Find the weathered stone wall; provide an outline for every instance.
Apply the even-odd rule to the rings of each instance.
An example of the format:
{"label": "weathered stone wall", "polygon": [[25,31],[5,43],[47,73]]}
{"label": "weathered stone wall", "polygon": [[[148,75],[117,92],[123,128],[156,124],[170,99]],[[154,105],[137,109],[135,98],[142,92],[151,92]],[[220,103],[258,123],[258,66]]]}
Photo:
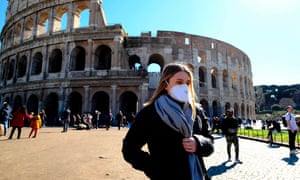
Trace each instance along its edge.
{"label": "weathered stone wall", "polygon": [[[14,107],[25,104],[30,111],[38,111],[45,107],[54,125],[63,110],[69,106],[74,113],[92,112],[97,109],[107,114],[111,110],[114,114],[121,109],[126,113],[135,112],[142,108],[142,104],[151,96],[160,76],[156,73],[147,73],[147,68],[154,64],[159,65],[161,69],[168,63],[176,61],[187,64],[193,69],[195,80],[195,88],[200,101],[211,116],[219,115],[229,107],[235,107],[236,115],[245,118],[255,118],[251,63],[247,55],[237,48],[225,42],[210,38],[178,32],[168,31],[158,31],[156,37],[151,36],[151,32],[143,33],[138,37],[128,37],[123,26],[118,24],[107,26],[101,0],[83,0],[79,1],[71,0],[50,1],[42,0],[14,0],[9,3],[5,25],[0,36],[2,47],[0,57],[0,87],[1,101],[7,101]],[[89,11],[89,24],[86,28],[80,26],[80,14],[85,10]],[[68,16],[65,29],[63,29],[62,19],[64,15]]]}

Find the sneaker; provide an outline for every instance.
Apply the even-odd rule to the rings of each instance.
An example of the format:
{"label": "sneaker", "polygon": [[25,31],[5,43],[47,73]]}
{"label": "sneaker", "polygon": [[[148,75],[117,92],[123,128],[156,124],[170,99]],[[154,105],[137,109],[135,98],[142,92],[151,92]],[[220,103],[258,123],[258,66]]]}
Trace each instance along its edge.
{"label": "sneaker", "polygon": [[242,162],[238,159],[236,159],[235,162],[237,164],[242,164]]}
{"label": "sneaker", "polygon": [[231,158],[228,158],[227,162],[231,162],[232,161]]}

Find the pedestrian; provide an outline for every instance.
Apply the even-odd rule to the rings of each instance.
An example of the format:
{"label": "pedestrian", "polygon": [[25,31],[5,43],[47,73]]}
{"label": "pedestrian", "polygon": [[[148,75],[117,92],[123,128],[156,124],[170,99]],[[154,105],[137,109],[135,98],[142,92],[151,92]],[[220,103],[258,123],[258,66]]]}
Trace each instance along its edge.
{"label": "pedestrian", "polygon": [[118,130],[120,130],[122,122],[123,116],[123,114],[121,110],[117,113],[116,118],[117,122]]}
{"label": "pedestrian", "polygon": [[295,155],[296,151],[295,142],[296,136],[298,129],[297,123],[296,122],[296,118],[294,114],[293,113],[293,107],[290,105],[286,107],[287,113],[285,114],[285,118],[287,125],[287,127],[289,135],[289,143],[290,155]]}
{"label": "pedestrian", "polygon": [[40,117],[42,122],[42,127],[45,127],[47,122],[47,117],[44,107],[39,114]]}
{"label": "pedestrian", "polygon": [[96,110],[95,109],[95,114],[93,115],[94,123],[93,124],[95,125],[93,125],[97,130],[99,126],[99,121],[101,113],[100,111]]}
{"label": "pedestrian", "polygon": [[227,146],[228,161],[231,161],[231,145],[234,144],[235,156],[235,163],[242,163],[239,159],[239,142],[237,134],[239,125],[238,120],[233,115],[234,111],[231,107],[227,110],[227,114],[225,119],[223,120],[222,125],[222,131],[225,135]]}
{"label": "pedestrian", "polygon": [[109,130],[111,123],[113,119],[113,115],[110,109],[108,116],[107,114],[106,119],[106,130]]}
{"label": "pedestrian", "polygon": [[26,108],[22,106],[20,106],[13,114],[13,119],[12,117],[11,123],[12,129],[10,135],[8,139],[12,139],[13,136],[16,129],[18,129],[17,139],[20,139],[21,137],[21,131],[24,126],[24,122],[25,118],[27,119],[31,119],[32,117],[32,116],[28,114]]}
{"label": "pedestrian", "polygon": [[32,113],[32,118],[30,120],[30,124],[31,130],[28,137],[30,138],[32,134],[33,133],[34,133],[33,138],[36,138],[38,134],[39,130],[39,127],[40,129],[42,125],[42,121],[40,116],[39,113]]}
{"label": "pedestrian", "polygon": [[[208,132],[208,130],[204,131],[203,126],[203,122],[197,114],[196,110],[195,95],[193,83],[193,75],[186,65],[175,63],[166,65],[163,71],[158,86],[149,101],[144,104],[144,108],[136,115],[135,120],[128,132],[123,141],[122,153],[125,160],[132,165],[135,169],[143,171],[150,179],[161,179],[196,180],[208,178],[202,157],[210,155],[213,151],[213,147],[212,140],[202,132]],[[148,150],[143,149],[144,145],[147,145]]]}
{"label": "pedestrian", "polygon": [[11,108],[7,102],[4,102],[2,107],[0,111],[0,123],[3,124],[4,128],[4,134],[3,134],[5,137],[8,130],[9,125],[8,125],[11,114],[11,110],[12,112]]}
{"label": "pedestrian", "polygon": [[63,123],[63,131],[61,132],[67,132],[68,130],[71,119],[71,111],[68,107],[63,113],[62,117]]}

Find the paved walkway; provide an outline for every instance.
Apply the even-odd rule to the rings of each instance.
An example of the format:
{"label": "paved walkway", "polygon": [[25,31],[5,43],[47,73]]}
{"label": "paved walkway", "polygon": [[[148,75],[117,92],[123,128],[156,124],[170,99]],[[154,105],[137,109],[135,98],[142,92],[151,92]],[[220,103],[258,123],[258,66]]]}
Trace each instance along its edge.
{"label": "paved walkway", "polygon": [[[123,160],[121,152],[121,148],[122,140],[127,131],[126,127],[120,131],[115,128],[108,130],[102,129],[86,131],[87,130],[75,130],[71,129],[66,133],[61,133],[62,128],[42,128],[38,137],[34,139],[27,138],[30,128],[23,128],[22,139],[7,140],[7,137],[0,137],[0,145],[1,149],[0,158],[0,180],[30,180],[34,179],[51,180],[55,179],[58,180],[91,180],[95,179],[99,180],[142,180],[147,179],[142,172],[134,170],[130,165]],[[244,179],[248,180],[259,179],[284,179],[293,180],[300,179],[300,163],[297,157],[290,158],[288,148],[279,146],[271,147],[264,143],[244,139],[240,139],[240,158],[243,164],[235,164],[232,162],[226,162],[227,158],[224,138],[220,136],[216,136],[215,143],[215,152],[209,157],[205,159],[207,169],[213,180],[222,179]]]}

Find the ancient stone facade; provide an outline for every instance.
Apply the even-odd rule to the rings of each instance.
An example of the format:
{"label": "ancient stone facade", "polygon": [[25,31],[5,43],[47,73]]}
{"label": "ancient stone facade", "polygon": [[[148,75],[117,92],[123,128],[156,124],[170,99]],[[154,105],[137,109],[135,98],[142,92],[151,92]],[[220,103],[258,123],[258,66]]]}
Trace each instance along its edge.
{"label": "ancient stone facade", "polygon": [[[1,102],[8,101],[14,108],[20,105],[25,105],[30,112],[36,112],[45,107],[49,120],[48,124],[55,124],[62,111],[68,107],[75,113],[92,112],[97,109],[105,113],[123,110],[126,114],[140,110],[143,103],[152,95],[160,76],[159,72],[147,72],[148,68],[154,64],[159,65],[161,70],[169,62],[181,62],[189,65],[193,70],[195,78],[195,88],[199,100],[210,116],[219,116],[226,108],[234,107],[236,116],[253,119],[255,118],[255,103],[253,90],[251,64],[250,60],[246,54],[237,48],[225,42],[210,38],[178,32],[168,31],[158,31],[156,37],[151,36],[151,32],[143,33],[138,37],[129,37],[121,24],[107,25],[101,0],[10,0],[6,15],[6,23],[1,33],[0,74],[0,88]],[[88,12],[88,25],[84,27],[80,25],[83,11]],[[65,28],[62,20],[66,17]]]}

